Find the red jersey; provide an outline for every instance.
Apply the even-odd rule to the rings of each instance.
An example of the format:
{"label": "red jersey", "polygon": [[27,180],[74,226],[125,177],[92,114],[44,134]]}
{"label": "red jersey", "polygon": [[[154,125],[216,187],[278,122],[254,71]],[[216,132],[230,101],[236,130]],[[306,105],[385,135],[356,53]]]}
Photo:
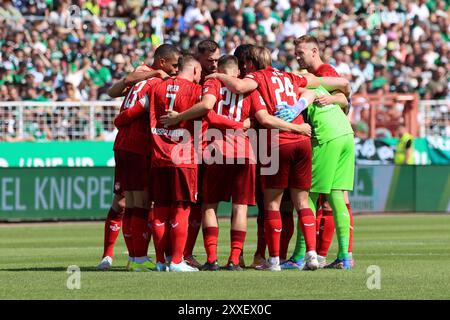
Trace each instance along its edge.
{"label": "red jersey", "polygon": [[196,151],[194,148],[194,121],[183,121],[173,126],[166,127],[159,121],[160,117],[167,114],[167,110],[172,110],[180,113],[190,108],[201,99],[201,86],[185,79],[177,77],[173,77],[159,83],[152,88],[150,94],[150,120],[152,147],[152,166],[157,167],[180,167],[197,168],[196,155]]}
{"label": "red jersey", "polygon": [[329,64],[323,64],[319,66],[319,67],[314,73],[315,76],[322,77],[340,77],[340,76],[334,68]]}
{"label": "red jersey", "polygon": [[[268,66],[266,69],[256,71],[249,74],[245,77],[256,81],[258,85],[257,89],[265,103],[268,113],[272,115],[274,114],[276,105],[294,105],[299,98],[299,94],[296,92],[298,87],[307,87],[307,82],[306,78],[290,73],[278,70]],[[306,136],[288,132],[280,132],[279,137],[279,143],[280,145],[299,141],[305,139],[310,139]],[[304,123],[303,115],[299,115],[292,123],[296,124],[300,124]]]}
{"label": "red jersey", "polygon": [[[232,92],[218,79],[208,79],[203,86],[203,95],[210,94],[216,97],[216,102],[213,109],[219,117],[241,124],[247,119],[254,116],[257,109],[264,108],[261,104],[258,91],[254,91],[246,94],[236,94]],[[210,127],[220,128],[224,134],[225,140],[222,154],[229,158],[254,158],[254,154],[250,148],[251,146],[248,135],[242,131],[237,131],[232,135],[226,134],[225,128],[210,124]],[[216,145],[223,142],[215,140]]]}
{"label": "red jersey", "polygon": [[[144,155],[150,155],[150,143],[149,118],[145,114],[149,107],[147,92],[154,84],[162,80],[158,78],[150,78],[150,79],[142,81],[136,84],[129,89],[121,106],[120,113],[115,122],[119,129],[114,144],[114,150],[122,150],[136,153]],[[127,115],[135,113],[131,118]]]}

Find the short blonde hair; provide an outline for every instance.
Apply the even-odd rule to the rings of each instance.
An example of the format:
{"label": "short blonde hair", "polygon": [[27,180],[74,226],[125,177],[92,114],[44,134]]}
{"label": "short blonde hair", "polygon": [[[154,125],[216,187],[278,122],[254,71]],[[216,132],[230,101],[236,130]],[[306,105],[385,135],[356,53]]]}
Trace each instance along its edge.
{"label": "short blonde hair", "polygon": [[249,53],[247,60],[252,62],[256,69],[259,70],[264,69],[270,66],[272,66],[272,59],[270,50],[264,47],[260,46],[254,46],[250,48]]}
{"label": "short blonde hair", "polygon": [[308,35],[304,35],[294,40],[294,44],[297,45],[301,43],[310,43],[315,44],[319,49],[319,43],[317,39],[313,36]]}

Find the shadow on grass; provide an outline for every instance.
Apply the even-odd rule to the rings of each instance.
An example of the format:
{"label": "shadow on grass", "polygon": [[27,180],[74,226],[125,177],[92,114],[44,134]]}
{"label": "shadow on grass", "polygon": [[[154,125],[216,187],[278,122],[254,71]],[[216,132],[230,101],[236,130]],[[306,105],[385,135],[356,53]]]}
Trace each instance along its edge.
{"label": "shadow on grass", "polygon": [[[62,271],[66,272],[68,269],[68,267],[64,267],[60,266],[62,267],[38,267],[16,268],[10,268],[0,269],[0,272],[6,272],[4,271],[15,272],[33,272],[40,271],[47,272],[45,271],[51,272],[58,271],[58,272]],[[107,272],[105,271],[99,270],[95,267],[81,267],[80,270],[82,272]],[[113,268],[107,271],[108,272],[126,272],[124,267],[113,267]]]}

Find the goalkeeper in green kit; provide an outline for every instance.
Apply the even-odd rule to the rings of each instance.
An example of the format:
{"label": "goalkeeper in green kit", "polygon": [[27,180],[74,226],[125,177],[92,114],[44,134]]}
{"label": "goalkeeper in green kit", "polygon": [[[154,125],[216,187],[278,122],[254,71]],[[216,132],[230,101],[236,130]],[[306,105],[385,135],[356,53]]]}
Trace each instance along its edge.
{"label": "goalkeeper in green kit", "polygon": [[[348,255],[350,218],[344,198],[344,192],[353,190],[354,170],[354,134],[350,123],[338,104],[320,106],[314,103],[308,106],[304,99],[300,99],[294,106],[287,106],[283,105],[277,106],[276,116],[286,121],[292,121],[306,108],[307,118],[313,130],[313,135],[311,139],[313,151],[312,166],[312,185],[310,191],[310,206],[314,213],[316,212],[317,201],[320,193],[326,194],[333,212],[339,249],[337,259],[324,268],[347,269],[352,269]],[[305,246],[303,236],[298,232],[297,241],[291,261],[295,261],[302,257]],[[316,96],[331,95],[322,85],[313,90]]]}

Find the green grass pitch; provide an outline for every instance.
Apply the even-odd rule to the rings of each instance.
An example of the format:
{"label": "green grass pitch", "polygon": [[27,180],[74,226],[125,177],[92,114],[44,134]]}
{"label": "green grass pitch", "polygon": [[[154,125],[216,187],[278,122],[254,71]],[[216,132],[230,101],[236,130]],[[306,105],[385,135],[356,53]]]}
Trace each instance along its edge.
{"label": "green grass pitch", "polygon": [[[127,257],[122,235],[118,239],[113,271],[105,272],[96,271],[95,267],[99,261],[102,251],[103,223],[69,223],[14,225],[0,225],[0,299],[441,299],[450,299],[450,215],[364,215],[355,217],[355,228],[354,255],[357,267],[352,271],[336,270],[266,272],[247,269],[243,272],[200,272],[188,274],[160,273],[132,273],[123,271]],[[229,252],[229,220],[221,220],[218,252],[221,265],[225,263]],[[256,219],[250,218],[245,251],[245,260],[247,264],[251,263],[256,244]],[[81,267],[81,289],[69,290],[66,285],[69,275],[66,271],[71,264]],[[369,289],[366,282],[373,274],[367,270],[370,265],[378,266],[380,271],[380,289]],[[202,263],[205,259],[201,233],[194,253]],[[329,261],[336,255],[336,239],[334,239],[329,256]],[[290,252],[295,244],[291,241]],[[150,255],[154,257],[153,246]]]}

